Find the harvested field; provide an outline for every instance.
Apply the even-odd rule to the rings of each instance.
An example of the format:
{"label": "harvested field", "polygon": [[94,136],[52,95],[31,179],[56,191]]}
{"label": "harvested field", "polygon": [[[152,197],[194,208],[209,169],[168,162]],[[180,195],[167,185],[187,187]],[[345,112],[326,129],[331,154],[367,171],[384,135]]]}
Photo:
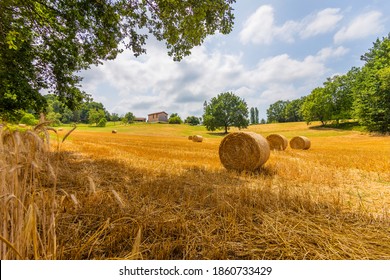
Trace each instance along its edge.
{"label": "harvested field", "polygon": [[[60,154],[52,154],[52,165],[56,172],[56,259],[390,259],[390,219],[389,215],[390,195],[390,144],[388,137],[376,137],[353,132],[321,130],[310,130],[304,125],[293,124],[294,129],[282,132],[288,137],[301,134],[308,135],[313,145],[309,151],[287,149],[284,153],[271,153],[269,160],[256,172],[241,172],[227,171],[220,162],[218,148],[223,137],[214,135],[202,134],[208,140],[197,146],[182,132],[162,130],[159,136],[154,128],[142,130],[143,136],[118,126],[120,132],[112,138],[111,129],[105,132],[84,131],[76,129],[60,147]],[[251,126],[251,131],[263,134],[278,133],[286,127],[273,125]],[[47,192],[53,188],[46,185],[38,187]],[[35,258],[31,252],[24,258]],[[41,254],[41,258],[49,258],[49,254]],[[60,137],[68,133],[66,128]]]}

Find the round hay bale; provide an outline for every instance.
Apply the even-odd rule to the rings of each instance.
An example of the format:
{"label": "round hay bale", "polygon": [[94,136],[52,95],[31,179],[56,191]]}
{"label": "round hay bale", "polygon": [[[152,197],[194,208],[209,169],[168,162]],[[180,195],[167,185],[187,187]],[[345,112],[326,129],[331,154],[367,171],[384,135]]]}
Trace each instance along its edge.
{"label": "round hay bale", "polygon": [[192,134],[191,136],[188,136],[188,140],[192,140],[193,138]]}
{"label": "round hay bale", "polygon": [[192,137],[192,141],[195,142],[202,142],[203,141],[203,137],[199,135],[195,135]]}
{"label": "round hay bale", "polygon": [[290,147],[293,149],[297,149],[306,150],[310,148],[311,144],[310,140],[307,137],[303,136],[296,136],[290,140]]}
{"label": "round hay bale", "polygon": [[112,133],[115,134],[117,133],[117,130],[112,130]]}
{"label": "round hay bale", "polygon": [[269,144],[271,150],[277,150],[281,151],[286,149],[288,145],[288,140],[285,136],[278,134],[271,134],[266,137],[266,138]]}
{"label": "round hay bale", "polygon": [[227,135],[220,144],[219,149],[219,155],[221,162],[226,169],[240,171],[254,171],[258,169],[269,159],[270,153],[269,145],[266,139],[262,136],[253,132],[235,132]]}

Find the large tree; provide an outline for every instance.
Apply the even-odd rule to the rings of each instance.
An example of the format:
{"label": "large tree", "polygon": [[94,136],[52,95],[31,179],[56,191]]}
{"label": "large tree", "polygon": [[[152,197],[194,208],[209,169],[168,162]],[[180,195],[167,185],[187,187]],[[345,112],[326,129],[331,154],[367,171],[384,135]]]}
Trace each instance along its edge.
{"label": "large tree", "polygon": [[301,110],[302,106],[303,102],[304,104],[305,97],[300,97],[302,98],[291,100],[293,101],[288,102],[285,108],[285,118],[286,122],[296,122],[303,121],[303,118]]}
{"label": "large tree", "polygon": [[212,98],[210,102],[208,103],[205,102],[203,119],[203,123],[208,130],[214,131],[223,128],[226,134],[231,126],[241,128],[245,128],[249,125],[248,114],[249,114],[247,105],[245,101],[231,92],[220,93],[217,97]]}
{"label": "large tree", "polygon": [[202,44],[206,36],[218,32],[226,34],[232,30],[234,16],[231,6],[236,0],[189,0],[185,1],[173,0],[0,0],[0,114],[30,108],[40,110],[45,106],[41,93],[43,89],[53,92],[65,100],[70,109],[74,109],[85,96],[78,86],[81,79],[76,73],[92,64],[98,64],[107,59],[114,59],[122,50],[122,46],[129,49],[137,56],[145,52],[145,45],[148,34],[153,34],[158,40],[165,41],[169,54],[177,61],[189,54],[192,47]]}
{"label": "large tree", "polygon": [[354,66],[347,74],[343,75],[337,75],[327,79],[327,80],[324,84],[324,90],[331,98],[331,119],[336,121],[338,124],[340,120],[350,119],[352,115],[353,94],[353,90],[352,90],[356,80],[357,73],[359,73],[359,69]]}
{"label": "large tree", "polygon": [[322,124],[324,124],[332,119],[332,96],[322,87],[318,87],[313,90],[310,95],[308,95],[303,103],[301,108],[303,117],[306,122],[309,123],[313,121],[321,121]]}
{"label": "large tree", "polygon": [[270,106],[267,110],[267,118],[269,123],[280,122],[286,122],[286,118],[285,114],[286,108],[289,103],[288,99],[287,101],[280,100],[276,102],[270,105]]}
{"label": "large tree", "polygon": [[385,133],[390,131],[390,53],[390,35],[380,40],[376,40],[370,50],[362,56],[362,60],[366,62],[359,73],[358,73],[354,87],[354,115],[358,118],[360,123],[370,131],[377,131]]}

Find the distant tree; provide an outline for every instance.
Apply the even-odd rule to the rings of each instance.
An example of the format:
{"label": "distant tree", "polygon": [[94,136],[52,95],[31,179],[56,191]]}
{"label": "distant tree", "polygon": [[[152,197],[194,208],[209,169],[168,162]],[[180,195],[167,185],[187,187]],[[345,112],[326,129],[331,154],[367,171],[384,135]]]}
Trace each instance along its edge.
{"label": "distant tree", "polygon": [[262,118],[260,122],[260,124],[266,124],[266,122],[264,118]]}
{"label": "distant tree", "polygon": [[57,113],[53,111],[51,112],[50,112],[46,115],[46,119],[51,122],[52,127],[53,126],[57,126],[61,125],[61,121],[62,115],[59,113]]}
{"label": "distant tree", "polygon": [[101,109],[95,109],[93,108],[88,111],[88,120],[89,124],[94,124],[98,125],[99,121],[104,118],[105,118],[105,112]]}
{"label": "distant tree", "polygon": [[192,125],[196,125],[200,124],[200,119],[198,117],[194,116],[189,116],[185,119],[185,123]]}
{"label": "distant tree", "polygon": [[125,114],[122,118],[122,122],[125,124],[127,124],[134,123],[135,117],[135,115],[131,112],[129,112]]}
{"label": "distant tree", "polygon": [[293,101],[288,102],[285,108],[285,114],[284,112],[286,122],[296,122],[303,121],[303,118],[301,110],[302,105],[305,99],[305,97],[302,97],[302,98],[291,100]]}
{"label": "distant tree", "polygon": [[85,102],[81,104],[80,111],[80,121],[83,123],[89,123],[89,112],[92,110],[90,109],[98,110],[102,110],[105,118],[106,116],[106,110],[103,104],[99,102],[92,101],[92,97],[88,102]]}
{"label": "distant tree", "polygon": [[250,120],[251,124],[255,124],[256,122],[255,114],[255,110],[254,107],[251,107],[250,110]]}
{"label": "distant tree", "polygon": [[74,122],[74,113],[67,107],[65,107],[62,113],[61,120],[62,123],[68,124],[72,122],[73,120]]}
{"label": "distant tree", "polygon": [[270,105],[269,109],[267,109],[267,118],[269,123],[280,122],[286,122],[285,112],[287,104],[290,102],[288,101],[286,101],[280,100]]}
{"label": "distant tree", "polygon": [[253,110],[255,110],[254,114],[255,118],[254,119],[256,124],[259,124],[259,112],[257,107],[255,107],[255,109]]}
{"label": "distant tree", "polygon": [[231,126],[240,128],[245,128],[249,125],[248,114],[248,109],[247,105],[245,101],[234,94],[230,92],[220,93],[217,97],[212,98],[208,104],[205,107],[203,118],[203,123],[207,129],[212,131],[223,128],[226,134]]}
{"label": "distant tree", "polygon": [[81,110],[75,110],[74,112],[73,110],[73,114],[72,121],[76,123],[82,122],[81,121]]}
{"label": "distant tree", "polygon": [[182,124],[183,122],[179,115],[176,113],[172,113],[169,118],[168,121],[169,124]]}
{"label": "distant tree", "polygon": [[97,124],[97,127],[105,127],[107,122],[107,119],[104,117],[100,119]]}
{"label": "distant tree", "polygon": [[116,113],[112,113],[111,116],[111,121],[115,122],[114,123],[114,126],[116,122],[119,121],[119,115]]}
{"label": "distant tree", "polygon": [[257,107],[251,107],[250,112],[250,120],[251,124],[259,124],[259,112]]}

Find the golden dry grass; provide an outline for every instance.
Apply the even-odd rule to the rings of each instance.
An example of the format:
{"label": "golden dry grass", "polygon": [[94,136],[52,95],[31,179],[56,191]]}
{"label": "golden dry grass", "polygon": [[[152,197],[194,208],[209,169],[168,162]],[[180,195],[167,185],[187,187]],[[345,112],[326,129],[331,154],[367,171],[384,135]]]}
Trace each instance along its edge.
{"label": "golden dry grass", "polygon": [[[69,139],[62,144],[60,153],[51,156],[59,166],[56,176],[56,259],[390,259],[390,220],[389,216],[390,196],[390,146],[389,137],[375,137],[352,132],[333,132],[307,129],[300,124],[291,124],[291,131],[285,125],[255,126],[249,129],[263,135],[278,132],[278,127],[286,136],[297,135],[309,135],[312,144],[310,150],[298,150],[272,151],[270,158],[258,173],[228,172],[221,164],[218,154],[218,148],[222,138],[212,137],[196,145],[183,136],[155,135],[124,133],[74,131]],[[50,189],[46,184],[37,188],[44,192]],[[41,254],[42,258],[53,255]],[[22,257],[32,258],[31,254]]]}
{"label": "golden dry grass", "polygon": [[[1,227],[0,234],[0,259],[57,259],[57,254],[55,206],[55,185],[56,178],[54,169],[50,159],[49,144],[46,137],[48,133],[46,129],[42,130],[40,125],[33,130],[19,131],[6,128],[0,128],[0,220]],[[44,188],[48,185],[52,188]]]}

